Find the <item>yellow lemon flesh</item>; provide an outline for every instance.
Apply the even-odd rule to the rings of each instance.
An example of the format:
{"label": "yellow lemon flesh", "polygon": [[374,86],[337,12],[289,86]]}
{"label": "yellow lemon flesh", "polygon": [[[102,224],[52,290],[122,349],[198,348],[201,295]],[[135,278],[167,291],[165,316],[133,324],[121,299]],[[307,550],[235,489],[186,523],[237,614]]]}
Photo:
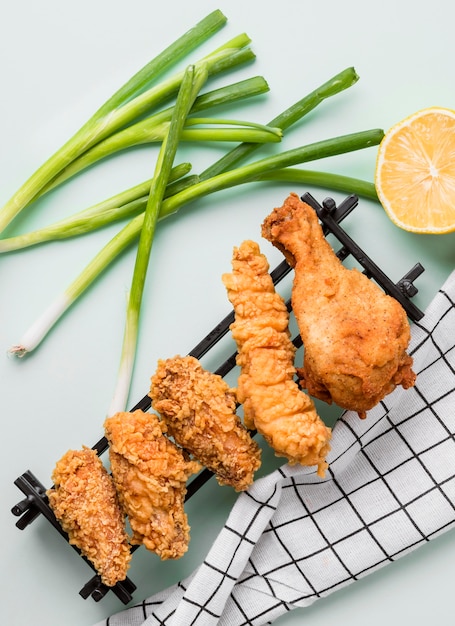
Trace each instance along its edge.
{"label": "yellow lemon flesh", "polygon": [[439,234],[455,231],[455,111],[437,107],[431,107],[415,113],[392,127],[385,135],[378,149],[375,177],[376,190],[380,201],[390,219],[399,227],[405,230],[418,233]]}

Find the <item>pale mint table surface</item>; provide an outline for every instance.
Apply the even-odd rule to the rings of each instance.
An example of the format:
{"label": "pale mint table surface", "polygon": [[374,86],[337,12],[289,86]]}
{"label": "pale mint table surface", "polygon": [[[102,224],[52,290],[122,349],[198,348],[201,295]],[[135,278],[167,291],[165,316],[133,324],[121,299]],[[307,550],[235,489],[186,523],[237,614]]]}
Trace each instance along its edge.
{"label": "pale mint table surface", "polygon": [[[342,69],[353,65],[361,77],[356,86],[324,104],[288,135],[283,144],[289,148],[327,137],[377,127],[386,129],[410,113],[431,105],[455,107],[453,26],[455,11],[450,0],[384,0],[375,5],[357,0],[311,2],[286,0],[276,3],[248,0],[175,2],[84,0],[4,3],[0,10],[0,202],[5,202],[24,179],[73,133],[106,98],[149,59],[214,8],[219,8],[230,18],[227,27],[206,47],[207,51],[244,30],[252,37],[257,62],[236,72],[236,79],[261,74],[268,79],[271,91],[258,102],[239,106],[235,116],[265,122]],[[20,533],[9,510],[22,497],[12,481],[28,468],[48,485],[54,462],[68,449],[96,443],[113,391],[121,344],[126,296],[135,257],[130,250],[66,316],[37,352],[22,361],[7,358],[6,351],[53,298],[59,294],[117,229],[113,227],[78,240],[44,246],[0,258],[0,413],[2,421],[1,484],[2,589],[0,593],[0,621],[11,626],[88,626],[123,607],[111,593],[98,604],[77,594],[92,572],[42,518]],[[328,194],[326,190],[292,188],[287,185],[250,185],[196,203],[158,228],[145,297],[139,350],[130,403],[144,396],[158,358],[186,353],[230,310],[220,276],[229,269],[232,247],[247,238],[260,240],[260,223],[273,207],[280,205],[289,191],[310,191],[321,200]],[[453,531],[394,564],[304,610],[295,611],[275,621],[282,626],[413,624],[419,626],[453,616],[452,584],[455,559],[455,544]],[[392,225],[378,204],[362,200],[349,224],[349,232],[396,281],[418,260],[427,269],[417,282],[416,304],[424,309],[455,264],[455,234],[437,237],[410,235]],[[141,599],[189,574],[199,565],[236,499],[231,491],[210,483],[187,504],[193,534],[189,552],[181,561],[163,563],[141,548],[135,555],[129,577],[139,586],[134,599]],[[25,214],[20,226],[29,229],[88,206],[151,176],[156,149],[143,148],[102,164],[51,196],[33,213]],[[373,180],[376,149],[317,163],[312,167]],[[210,146],[193,159],[195,172],[214,160],[222,151]],[[282,258],[267,242],[260,242],[273,266]],[[279,463],[268,453],[262,471],[270,471]],[[208,368],[217,366],[216,356],[205,359]]]}

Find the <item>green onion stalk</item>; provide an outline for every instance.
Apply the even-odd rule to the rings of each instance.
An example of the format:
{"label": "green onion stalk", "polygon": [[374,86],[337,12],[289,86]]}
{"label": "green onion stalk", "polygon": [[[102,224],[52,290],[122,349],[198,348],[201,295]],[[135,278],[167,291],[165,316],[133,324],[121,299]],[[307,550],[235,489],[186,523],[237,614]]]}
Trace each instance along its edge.
{"label": "green onion stalk", "polygon": [[[152,178],[145,181],[75,214],[40,229],[27,233],[0,240],[0,252],[11,252],[49,241],[61,240],[85,234],[89,232],[86,226],[90,225],[93,231],[114,222],[132,217],[140,213],[144,212],[149,194]],[[169,181],[165,191],[165,197],[174,194],[180,189],[199,180],[196,175],[188,176],[191,169],[191,163],[183,163],[173,168],[169,176]]]}
{"label": "green onion stalk", "polygon": [[[42,190],[41,195],[56,187],[79,172],[107,157],[118,152],[141,144],[154,142],[160,140],[172,116],[173,105],[121,130],[101,141],[72,162]],[[191,115],[208,109],[226,105],[263,94],[269,91],[268,82],[261,76],[255,76],[211,91],[201,95],[196,100],[191,111]],[[270,130],[268,126],[264,128],[264,141],[273,141],[277,139],[265,132]],[[194,120],[187,119],[187,125],[194,124]],[[253,138],[251,139],[261,141],[261,138]],[[218,121],[210,119],[210,122]],[[187,140],[191,140],[190,136]]]}
{"label": "green onion stalk", "polygon": [[[335,75],[298,101],[286,109],[267,124],[271,127],[280,128],[283,132],[302,119],[311,111],[321,104],[325,100],[351,87],[359,80],[359,76],[353,67],[349,67]],[[201,179],[206,178],[210,178],[231,168],[235,165],[244,160],[259,148],[258,144],[244,142],[233,149],[200,174]]]}
{"label": "green onion stalk", "polygon": [[[247,121],[210,118],[195,118],[188,121],[188,125],[182,130],[181,141],[188,142],[251,142],[255,144],[270,143],[279,143],[283,137],[280,129]],[[161,143],[168,132],[170,122],[165,121],[159,124],[140,124],[128,128],[108,138],[80,157],[69,166],[46,188],[46,192],[90,166],[111,155],[135,146],[146,144]],[[194,128],[197,124],[200,128]]]}
{"label": "green onion stalk", "polygon": [[[163,200],[159,217],[167,217],[195,200],[212,193],[243,184],[260,180],[265,175],[301,163],[317,160],[374,146],[379,144],[384,135],[382,129],[372,129],[346,135],[334,137],[293,149],[232,169],[196,183]],[[11,353],[22,356],[36,348],[57,321],[116,257],[134,242],[140,234],[144,220],[144,212],[135,217],[101,250],[76,279],[51,305],[27,332],[19,344],[10,349]]]}
{"label": "green onion stalk", "polygon": [[[183,77],[183,72],[178,72],[175,76],[166,79],[151,87],[149,85],[176,63],[218,31],[227,21],[224,15],[218,10],[210,14],[167,48],[137,73],[104,104],[95,113],[69,140],[32,174],[29,178],[2,208],[0,212],[0,232],[2,232],[23,209],[39,197],[49,184],[67,167],[76,159],[99,142],[124,128],[154,108],[170,99],[177,93]],[[211,76],[229,70],[238,65],[254,59],[254,54],[248,46],[251,41],[247,34],[241,34],[221,46],[203,59]]]}
{"label": "green onion stalk", "polygon": [[140,231],[139,240],[128,303],[124,336],[117,382],[108,414],[111,415],[125,410],[131,383],[136,353],[140,312],[148,265],[152,247],[156,225],[171,172],[173,163],[188,114],[197,95],[208,78],[207,66],[203,63],[197,66],[190,65],[186,70],[177,97],[175,106],[168,130],[160,149],[158,156]]}
{"label": "green onion stalk", "polygon": [[[0,253],[16,250],[47,241],[66,238],[86,233],[114,222],[143,212],[147,199],[147,192],[151,181],[146,181],[110,199],[47,227],[32,232],[0,240]],[[325,100],[349,88],[358,81],[358,76],[354,68],[348,67],[335,75],[273,119],[267,126],[287,130]],[[191,115],[210,106],[226,105],[234,100],[236,95],[241,98],[256,94],[263,93],[267,90],[267,83],[259,76],[198,96],[192,108]],[[206,179],[227,170],[246,158],[259,148],[261,144],[242,142],[199,175],[199,179]],[[172,107],[152,116],[156,124],[171,119]],[[195,182],[195,178],[179,183],[189,186]],[[65,170],[56,180],[61,182],[66,176]],[[175,192],[175,188],[169,187],[169,195]],[[91,150],[81,158],[89,157]],[[78,162],[82,169],[84,163]],[[322,182],[322,186],[331,186]]]}
{"label": "green onion stalk", "polygon": [[318,187],[349,194],[354,194],[369,200],[379,202],[375,184],[372,182],[353,177],[338,174],[330,172],[319,171],[289,167],[265,173],[257,178],[258,181],[267,181],[279,183],[292,183],[301,186],[305,185]]}
{"label": "green onion stalk", "polygon": [[[151,179],[126,191],[63,220],[41,229],[6,239],[0,241],[0,253],[14,251],[51,241],[61,240],[83,235],[111,224],[115,222],[131,218],[144,212],[146,207]],[[348,194],[354,194],[369,200],[379,201],[374,183],[359,178],[346,176],[331,172],[288,167],[261,174],[255,180],[279,183],[292,183],[300,186],[307,185],[337,191]],[[181,188],[188,188],[201,180],[198,175],[183,178]],[[166,191],[165,198],[173,194],[173,184],[169,184]],[[122,202],[122,198],[128,198],[132,196],[130,200]],[[159,220],[163,220],[165,216],[160,215]]]}

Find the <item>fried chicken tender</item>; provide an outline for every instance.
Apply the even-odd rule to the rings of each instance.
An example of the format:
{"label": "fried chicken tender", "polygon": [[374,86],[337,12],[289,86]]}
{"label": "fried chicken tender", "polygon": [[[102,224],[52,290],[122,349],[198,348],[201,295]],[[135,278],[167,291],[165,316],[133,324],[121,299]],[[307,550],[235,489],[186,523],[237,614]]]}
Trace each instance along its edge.
{"label": "fried chicken tender", "polygon": [[177,356],[166,360],[159,360],[156,372],[151,379],[150,395],[153,408],[158,411],[175,441],[214,473],[219,484],[232,486],[236,491],[242,491],[252,484],[255,472],[260,466],[261,451],[236,414],[236,400],[235,393],[221,377],[204,369],[196,358],[189,356],[183,357]]}
{"label": "fried chicken tender", "polygon": [[241,367],[237,390],[237,400],[243,404],[245,424],[250,428],[256,428],[278,455],[286,457],[290,463],[297,463],[310,466],[316,465],[318,474],[323,477],[327,465],[325,458],[330,448],[329,443],[331,432],[317,414],[313,401],[300,389],[294,380],[295,370],[294,365],[295,349],[288,330],[289,316],[285,302],[275,290],[266,257],[261,253],[257,243],[247,240],[234,250],[232,264],[233,272],[224,274],[222,278],[235,312],[235,320],[230,327],[238,348],[237,364]]}
{"label": "fried chicken tender", "polygon": [[68,534],[70,543],[78,547],[83,555],[90,560],[99,574],[102,582],[108,586],[112,586],[126,578],[131,558],[131,553],[125,528],[124,515],[120,507],[114,485],[111,478],[94,450],[86,448],[80,450],[70,450],[58,461],[51,477],[55,486],[47,491],[49,503],[64,531]]}
{"label": "fried chicken tender", "polygon": [[343,266],[324,236],[315,211],[292,193],[280,208],[276,208],[265,220],[262,226],[262,235],[284,253],[288,263],[295,269],[292,297],[292,304],[304,346],[304,364],[298,371],[303,386],[312,396],[357,412],[361,418],[398,385],[408,388],[414,385],[415,375],[412,369],[412,359],[406,352],[410,338],[410,328],[406,314],[399,302],[384,293],[380,288],[357,269],[348,269]]}
{"label": "fried chicken tender", "polygon": [[187,551],[189,540],[189,526],[184,509],[184,499],[186,492],[186,482],[189,476],[200,469],[200,464],[189,460],[179,448],[162,433],[165,428],[156,415],[137,410],[133,412],[120,412],[105,420],[105,432],[110,446],[109,453],[112,473],[119,497],[120,503],[128,517],[132,531],[131,544],[141,544],[164,559],[175,559],[180,557]]}

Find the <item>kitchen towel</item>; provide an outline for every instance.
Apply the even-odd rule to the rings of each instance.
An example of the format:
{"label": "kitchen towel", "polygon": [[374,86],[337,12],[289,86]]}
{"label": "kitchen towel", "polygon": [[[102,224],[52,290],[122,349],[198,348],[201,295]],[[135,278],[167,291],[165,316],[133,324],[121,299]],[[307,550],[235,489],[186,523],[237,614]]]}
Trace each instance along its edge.
{"label": "kitchen towel", "polygon": [[417,378],[416,386],[408,390],[396,389],[362,419],[348,411],[338,420],[333,430],[332,449],[328,458],[330,467],[324,480],[316,476],[313,469],[287,465],[256,481],[249,490],[239,496],[223,528],[200,566],[189,578],[101,622],[96,626],[196,626],[266,624],[295,607],[304,607],[409,553],[438,535],[455,526],[455,270],[430,304],[423,319],[413,324],[410,349]]}

